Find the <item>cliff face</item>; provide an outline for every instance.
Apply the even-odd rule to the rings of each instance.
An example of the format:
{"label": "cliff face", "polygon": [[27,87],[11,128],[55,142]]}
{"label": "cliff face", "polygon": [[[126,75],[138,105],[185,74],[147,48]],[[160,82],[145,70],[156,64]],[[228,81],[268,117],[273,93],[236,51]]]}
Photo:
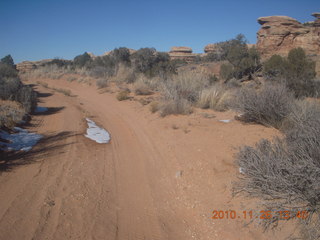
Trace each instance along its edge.
{"label": "cliff face", "polygon": [[267,58],[275,54],[286,56],[290,50],[294,48],[301,47],[305,50],[307,55],[313,57],[318,58],[320,55],[320,13],[314,13],[313,16],[316,17],[315,21],[302,24],[295,19],[290,17],[284,16],[276,16],[262,17],[258,19],[258,23],[262,25],[260,29],[257,34],[257,49],[261,54],[263,58]]}

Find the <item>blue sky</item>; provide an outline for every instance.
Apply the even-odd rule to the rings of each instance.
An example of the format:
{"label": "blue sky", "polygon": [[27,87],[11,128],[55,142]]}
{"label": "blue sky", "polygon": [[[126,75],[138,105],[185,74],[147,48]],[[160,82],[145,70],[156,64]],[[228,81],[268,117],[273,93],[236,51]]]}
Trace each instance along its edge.
{"label": "blue sky", "polygon": [[0,0],[0,58],[11,53],[16,63],[25,60],[37,60],[56,57],[70,59],[86,51],[99,55],[114,48],[124,46],[129,48],[138,49],[142,47],[154,47],[159,51],[169,51],[171,46],[188,46],[193,48],[194,52],[203,52],[203,48],[207,44],[231,39],[239,33],[243,33],[251,43],[256,43],[256,33],[260,27],[256,20],[260,16],[283,15],[295,18],[302,23],[314,19],[310,14],[314,12],[320,12],[320,5],[319,0],[289,1],[274,0],[262,1],[257,0],[253,1],[227,0],[219,1],[211,0],[186,0],[182,1],[168,0],[104,0],[27,0]]}

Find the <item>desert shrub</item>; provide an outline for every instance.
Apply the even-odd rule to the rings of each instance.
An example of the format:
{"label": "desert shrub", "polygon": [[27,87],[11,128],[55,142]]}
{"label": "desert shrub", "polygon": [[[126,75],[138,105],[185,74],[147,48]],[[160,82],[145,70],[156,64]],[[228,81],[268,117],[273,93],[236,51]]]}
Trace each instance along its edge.
{"label": "desert shrub", "polygon": [[284,119],[291,113],[294,104],[294,97],[292,93],[283,85],[277,84],[266,84],[258,91],[254,89],[246,87],[241,88],[237,93],[234,99],[231,107],[242,115],[240,119],[246,122],[253,122],[261,124],[267,126],[272,126],[279,129],[282,125]]}
{"label": "desert shrub", "polygon": [[149,108],[152,113],[154,113],[158,111],[160,106],[159,103],[160,102],[154,101],[152,103],[151,101]]}
{"label": "desert shrub", "polygon": [[116,74],[112,77],[112,80],[119,84],[124,83],[131,83],[135,82],[136,78],[136,73],[135,73],[133,68],[128,66],[124,64],[119,64],[117,68]]}
{"label": "desert shrub", "polygon": [[156,49],[152,48],[141,48],[132,55],[133,65],[134,63],[134,68],[139,72],[145,73],[152,68],[153,65],[155,61],[156,55]]}
{"label": "desert shrub", "polygon": [[[286,122],[286,127],[284,130],[286,136],[286,140],[292,145],[298,143],[295,147],[302,147],[305,149],[309,149],[310,156],[314,158],[318,158],[320,154],[319,150],[320,148],[320,105],[318,101],[314,100],[298,100],[294,107]],[[316,150],[315,155],[311,152]]]}
{"label": "desert shrub", "polygon": [[170,114],[188,114],[192,112],[191,105],[197,103],[199,98],[200,92],[205,88],[210,86],[209,76],[199,73],[192,71],[185,71],[175,75],[171,76],[168,80],[164,81],[159,85],[159,89],[162,94],[164,103],[160,108],[162,117]]}
{"label": "desert shrub", "polygon": [[[267,210],[286,210],[291,212],[291,218],[296,218],[295,214],[299,211],[307,210],[309,215],[308,219],[300,221],[304,239],[319,239],[320,235],[319,227],[320,201],[320,109],[319,102],[305,100],[298,102],[288,119],[290,125],[285,131],[285,136],[282,138],[275,138],[273,141],[265,140],[260,141],[255,147],[244,146],[236,156],[237,162],[243,173],[240,182],[235,183],[235,192],[241,191],[251,197],[258,197],[263,199],[263,208]],[[272,219],[263,222],[265,227],[276,226],[279,220],[284,220],[275,215]]]}
{"label": "desert shrub", "polygon": [[293,91],[297,97],[304,96],[315,96],[319,88],[318,83],[312,80],[316,77],[315,67],[315,63],[307,58],[305,52],[302,48],[295,48],[290,51],[287,58],[276,55],[273,56],[264,63],[264,76],[268,79],[276,81],[282,81],[286,84],[289,89]]}
{"label": "desert shrub", "polygon": [[108,82],[106,78],[100,78],[96,80],[96,86],[99,88],[104,88],[108,86]]}
{"label": "desert shrub", "polygon": [[26,113],[25,111],[20,104],[16,103],[18,102],[10,101],[0,100],[0,129],[4,127],[8,128],[12,128],[22,121]]}
{"label": "desert shrub", "polygon": [[99,78],[102,77],[108,77],[113,76],[116,72],[116,68],[118,63],[116,63],[114,58],[112,56],[108,55],[100,57],[98,57],[86,64],[86,67],[87,65],[89,75],[95,77]]}
{"label": "desert shrub", "polygon": [[141,78],[136,81],[135,80],[134,87],[134,91],[136,95],[149,95],[153,93],[150,88],[150,87],[146,81],[145,82],[144,78]]}
{"label": "desert shrub", "polygon": [[73,61],[74,66],[78,67],[80,68],[85,66],[89,64],[92,60],[91,56],[86,52],[84,54],[76,56]]}
{"label": "desert shrub", "polygon": [[24,107],[25,111],[29,113],[30,112],[36,107],[37,103],[37,96],[36,94],[30,86],[24,85],[21,83],[20,79],[16,78],[8,78],[10,79],[1,80],[0,78],[0,99],[5,100],[17,101],[18,102]]}
{"label": "desert shrub", "polygon": [[177,98],[179,99],[170,100],[166,101],[161,104],[159,109],[160,111],[160,116],[164,117],[168,115],[177,115],[175,114],[187,115],[191,113],[192,113],[192,108],[189,102],[185,99]]}
{"label": "desert shrub", "polygon": [[167,99],[177,99],[179,98],[184,99],[192,103],[196,103],[199,97],[199,92],[210,85],[209,80],[209,76],[199,73],[191,71],[183,72],[178,74],[171,77],[171,79],[166,81],[163,86],[162,91]]}
{"label": "desert shrub", "polygon": [[229,63],[225,63],[221,65],[220,70],[220,76],[223,78],[221,79],[227,80],[232,79],[234,74],[234,67]]}
{"label": "desert shrub", "polygon": [[285,76],[286,68],[287,62],[286,64],[286,59],[282,57],[279,55],[272,55],[263,65],[263,73],[267,80],[268,79],[274,80],[277,79],[278,77],[282,77]]}
{"label": "desert shrub", "polygon": [[140,73],[144,73],[146,76],[150,77],[154,77],[159,76],[164,79],[166,79],[168,75],[176,73],[177,66],[177,62],[173,61],[171,61],[169,56],[168,53],[161,52],[157,52],[156,49],[152,48],[141,48],[133,54],[132,53],[131,59],[134,68],[136,72]]}
{"label": "desert shrub", "polygon": [[8,55],[4,57],[0,60],[1,63],[8,65],[12,67],[14,67],[14,61],[11,55]]}
{"label": "desert shrub", "polygon": [[117,48],[112,51],[111,55],[113,58],[115,63],[118,64],[118,63],[127,64],[127,65],[130,64],[130,53],[129,49],[124,47],[119,47],[121,48]]}
{"label": "desert shrub", "polygon": [[37,104],[37,96],[36,92],[34,92],[31,86],[23,85],[18,91],[15,96],[14,100],[18,102],[22,105],[26,112],[31,112],[36,108]]}
{"label": "desert shrub", "polygon": [[0,62],[0,79],[3,78],[16,78],[18,75],[18,71],[14,68],[16,67]]}
{"label": "desert shrub", "polygon": [[57,59],[54,59],[48,62],[41,66],[54,65],[55,65],[60,68],[69,66],[71,65],[71,61],[69,60],[60,59],[56,58]]}
{"label": "desert shrub", "polygon": [[129,99],[129,91],[125,90],[123,90],[119,92],[116,97],[118,100],[119,101],[123,101]]}
{"label": "desert shrub", "polygon": [[233,78],[240,79],[246,77],[250,79],[253,74],[259,70],[261,66],[260,61],[260,56],[258,52],[255,47],[248,48],[246,39],[245,39],[244,35],[240,34],[235,38],[225,42],[221,43],[220,44],[221,51],[220,56],[220,60],[227,60],[229,64],[225,64],[221,66],[222,77],[226,80]]}
{"label": "desert shrub", "polygon": [[88,74],[92,77],[97,78],[102,78],[107,77],[113,74],[113,71],[111,74],[108,70],[108,68],[101,66],[97,66],[93,67],[88,70]]}
{"label": "desert shrub", "polygon": [[199,99],[198,102],[198,106],[205,109],[210,108],[219,111],[223,111],[228,109],[228,101],[230,97],[231,99],[231,94],[223,85],[219,84],[215,84],[215,85],[207,89],[203,89],[200,93]]}

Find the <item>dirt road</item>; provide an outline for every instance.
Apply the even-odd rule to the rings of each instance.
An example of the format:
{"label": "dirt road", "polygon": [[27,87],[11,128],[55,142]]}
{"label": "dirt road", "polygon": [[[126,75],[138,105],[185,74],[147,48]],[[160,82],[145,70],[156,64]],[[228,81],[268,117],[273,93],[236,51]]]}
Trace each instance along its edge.
{"label": "dirt road", "polygon": [[[34,87],[40,94],[40,106],[48,107],[49,111],[33,117],[32,124],[29,129],[45,136],[32,153],[15,161],[0,176],[0,240],[45,239],[117,239],[121,240],[132,239],[162,240],[167,239],[270,239],[270,237],[281,239],[282,233],[263,233],[261,229],[253,225],[244,228],[244,219],[231,219],[211,220],[213,210],[233,210],[241,212],[255,205],[243,199],[231,197],[232,181],[236,180],[239,173],[233,162],[235,148],[244,144],[253,144],[263,137],[268,138],[278,133],[274,130],[254,125],[244,125],[238,122],[222,123],[219,119],[233,118],[233,113],[216,113],[216,117],[212,119],[204,118],[199,115],[159,118],[156,114],[151,114],[146,107],[135,101],[118,102],[113,94],[107,93],[99,94],[93,86],[60,80],[47,80],[50,86],[61,87],[72,90],[73,98],[39,86]],[[110,132],[112,141],[108,144],[98,144],[84,137],[86,126],[85,117],[89,117]]]}

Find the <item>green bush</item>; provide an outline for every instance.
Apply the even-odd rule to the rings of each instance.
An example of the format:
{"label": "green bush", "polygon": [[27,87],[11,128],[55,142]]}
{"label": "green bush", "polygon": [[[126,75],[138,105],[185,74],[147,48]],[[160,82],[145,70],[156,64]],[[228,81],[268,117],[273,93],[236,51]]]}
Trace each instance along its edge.
{"label": "green bush", "polygon": [[313,81],[316,75],[315,68],[315,63],[307,58],[305,53],[302,48],[295,48],[290,51],[287,58],[276,55],[273,56],[264,63],[264,68],[263,72],[265,77],[270,80],[277,81],[282,81],[286,84],[289,89],[293,91],[297,97],[304,96],[315,96],[319,88],[317,82]]}
{"label": "green bush", "polygon": [[176,72],[176,68],[177,68],[176,62],[170,60],[169,54],[161,52],[157,52],[154,48],[141,48],[131,56],[133,66],[136,72],[145,73],[148,77],[152,77],[159,76],[164,79],[166,79],[168,74],[172,74]]}
{"label": "green bush", "polygon": [[31,87],[23,84],[18,77],[18,74],[13,61],[10,55],[9,55],[1,59],[0,66],[0,100],[6,100],[15,101],[19,102],[27,113],[31,112],[36,106],[37,102],[37,98],[36,94]]}
{"label": "green bush", "polygon": [[14,62],[12,57],[10,56],[12,55],[8,55],[4,57],[0,60],[0,62],[8,65],[14,67]]}
{"label": "green bush", "polygon": [[217,55],[215,59],[226,60],[229,62],[221,66],[221,75],[223,79],[228,80],[232,78],[241,79],[245,77],[250,79],[254,73],[258,71],[261,67],[260,60],[260,56],[258,52],[255,47],[248,48],[246,39],[243,34],[239,34],[236,38],[219,44],[218,46],[221,50],[218,57]]}
{"label": "green bush", "polygon": [[113,57],[114,61],[116,64],[121,63],[126,64],[130,64],[130,53],[129,49],[124,47],[119,47],[121,48],[116,48],[112,51],[111,56]]}
{"label": "green bush", "polygon": [[62,59],[53,59],[53,60],[42,65],[43,66],[51,65],[55,65],[61,68],[62,67],[66,67],[70,65],[71,65],[71,61]]}
{"label": "green bush", "polygon": [[7,78],[16,78],[18,76],[18,72],[14,66],[6,64],[7,63],[0,62],[0,79]]}
{"label": "green bush", "polygon": [[76,56],[73,61],[74,66],[81,68],[84,67],[89,64],[92,60],[91,56],[86,52],[84,54]]}

